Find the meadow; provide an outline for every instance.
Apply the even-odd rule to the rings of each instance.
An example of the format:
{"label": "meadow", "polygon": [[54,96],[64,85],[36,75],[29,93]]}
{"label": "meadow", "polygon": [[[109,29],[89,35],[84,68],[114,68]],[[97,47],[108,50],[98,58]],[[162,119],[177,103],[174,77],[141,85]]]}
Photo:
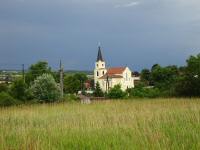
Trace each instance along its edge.
{"label": "meadow", "polygon": [[200,99],[156,99],[152,100],[146,99],[141,100],[122,100],[95,102],[89,105],[77,103],[44,104],[39,105],[23,106],[3,108],[0,108],[0,149],[5,150],[47,150],[51,149],[55,150],[59,149],[64,150],[72,149],[77,150],[97,150],[114,149],[118,150],[141,149],[200,149]]}

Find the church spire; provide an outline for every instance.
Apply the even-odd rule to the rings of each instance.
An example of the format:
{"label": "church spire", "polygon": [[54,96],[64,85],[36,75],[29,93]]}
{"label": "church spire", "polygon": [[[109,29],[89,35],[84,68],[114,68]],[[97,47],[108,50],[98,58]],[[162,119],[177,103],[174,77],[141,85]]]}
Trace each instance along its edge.
{"label": "church spire", "polygon": [[98,50],[97,63],[99,61],[103,61],[103,59],[100,45],[98,46]]}

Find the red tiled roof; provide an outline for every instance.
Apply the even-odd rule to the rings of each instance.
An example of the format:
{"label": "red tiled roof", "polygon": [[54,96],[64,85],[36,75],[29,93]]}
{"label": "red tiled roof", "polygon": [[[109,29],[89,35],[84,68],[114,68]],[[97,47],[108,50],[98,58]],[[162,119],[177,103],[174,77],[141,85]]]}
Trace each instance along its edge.
{"label": "red tiled roof", "polygon": [[107,70],[107,74],[110,75],[118,74],[122,74],[126,68],[127,67],[116,67],[114,68],[110,68]]}
{"label": "red tiled roof", "polygon": [[107,73],[103,76],[98,79],[106,79],[107,77],[112,78],[123,78],[121,75],[124,71],[126,68],[127,67],[113,67],[115,68],[111,68],[107,69]]}

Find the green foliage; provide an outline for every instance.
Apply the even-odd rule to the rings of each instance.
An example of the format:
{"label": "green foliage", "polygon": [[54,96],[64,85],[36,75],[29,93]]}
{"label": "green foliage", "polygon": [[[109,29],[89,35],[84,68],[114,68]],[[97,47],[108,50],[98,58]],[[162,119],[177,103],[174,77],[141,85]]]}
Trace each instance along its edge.
{"label": "green foliage", "polygon": [[73,75],[69,75],[64,78],[64,89],[65,93],[71,93],[69,94],[79,93],[77,92],[84,89],[84,84],[87,79],[87,78],[86,74],[82,73],[77,73]]}
{"label": "green foliage", "polygon": [[21,100],[25,101],[27,98],[27,86],[22,79],[18,79],[14,81],[11,86],[10,90],[10,94],[15,98],[19,100]]}
{"label": "green foliage", "polygon": [[151,73],[151,79],[153,82],[155,86],[156,87],[160,89],[169,89],[175,81],[177,76],[178,76],[178,68],[175,66],[169,66],[165,67],[157,66],[156,68],[155,66]]}
{"label": "green foliage", "polygon": [[48,65],[48,62],[42,61],[40,61],[35,64],[31,65],[30,69],[29,67],[27,74],[26,72],[26,83],[29,84],[35,80],[38,76],[40,76],[45,73],[50,74],[52,74],[51,69]]}
{"label": "green foliage", "polygon": [[151,77],[151,73],[149,69],[143,69],[141,72],[141,80],[145,82],[149,83]]}
{"label": "green foliage", "polygon": [[127,92],[123,92],[121,89],[121,85],[116,85],[111,89],[110,89],[107,95],[109,98],[114,99],[118,99],[125,98],[127,94],[125,93]]}
{"label": "green foliage", "polygon": [[79,80],[77,79],[72,75],[68,76],[67,75],[64,79],[64,89],[65,93],[72,93],[70,94],[79,93],[77,92],[81,89],[81,85]]}
{"label": "green foliage", "polygon": [[65,102],[75,102],[80,100],[79,97],[75,96],[77,95],[71,94],[65,94],[63,100]]}
{"label": "green foliage", "polygon": [[181,96],[189,96],[191,97],[196,96],[200,96],[200,54],[196,56],[191,56],[187,61],[187,65],[184,69],[182,74],[178,79],[176,85],[176,90],[178,95]]}
{"label": "green foliage", "polygon": [[5,107],[6,106],[10,106],[19,104],[20,102],[16,100],[11,96],[7,93],[5,92],[1,92],[0,95],[0,106]]}
{"label": "green foliage", "polygon": [[60,96],[60,90],[52,75],[48,74],[42,74],[44,75],[37,77],[34,81],[32,86],[31,84],[30,90],[33,94],[33,97],[39,100],[41,100],[45,102],[53,102],[57,100],[59,100]]}
{"label": "green foliage", "polygon": [[133,88],[128,90],[128,91],[130,97],[143,98],[156,98],[160,96],[161,96],[161,94],[158,88],[150,88],[141,87],[137,88]]}
{"label": "green foliage", "polygon": [[100,89],[100,85],[98,81],[96,84],[96,85],[93,95],[96,97],[103,97],[104,95],[104,94],[101,88]]}
{"label": "green foliage", "polygon": [[7,92],[9,88],[8,89],[8,84],[4,83],[1,83],[0,86],[0,92]]}

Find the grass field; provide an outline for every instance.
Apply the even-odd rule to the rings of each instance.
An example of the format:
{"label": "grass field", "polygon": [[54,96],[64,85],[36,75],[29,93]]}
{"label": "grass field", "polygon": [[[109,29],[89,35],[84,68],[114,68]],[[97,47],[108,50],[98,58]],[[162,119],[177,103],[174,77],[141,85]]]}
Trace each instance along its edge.
{"label": "grass field", "polygon": [[81,149],[90,150],[120,149],[118,150],[139,149],[200,149],[200,99],[156,99],[154,100],[135,100],[95,102],[89,105],[85,105],[77,103],[64,104],[23,106],[0,109],[0,149],[11,150],[24,150],[22,149],[32,150],[61,149],[65,150],[72,149],[77,150]]}

